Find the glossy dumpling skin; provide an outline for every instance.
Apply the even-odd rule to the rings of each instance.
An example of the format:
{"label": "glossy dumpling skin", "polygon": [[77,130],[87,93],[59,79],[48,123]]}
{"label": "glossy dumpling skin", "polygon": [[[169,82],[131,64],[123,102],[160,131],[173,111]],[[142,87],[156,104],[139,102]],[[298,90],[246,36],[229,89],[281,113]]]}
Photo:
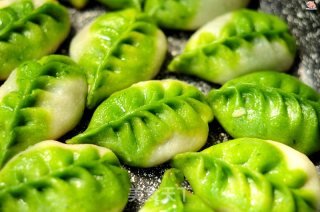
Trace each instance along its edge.
{"label": "glossy dumpling skin", "polygon": [[94,211],[98,212],[111,211],[122,211],[127,202],[130,185],[130,181],[127,171],[120,167],[120,163],[114,154],[108,149],[91,145],[68,145],[55,141],[43,141],[14,157],[6,164],[0,172],[0,209],[4,212],[14,212],[23,211],[27,212],[42,211],[76,212],[83,211]]}
{"label": "glossy dumpling skin", "polygon": [[194,194],[198,196],[212,208],[221,211],[249,212],[262,211],[287,212],[292,211],[319,211],[320,207],[320,183],[316,168],[308,158],[303,154],[281,143],[252,138],[242,138],[225,142],[211,147],[199,153],[185,153],[177,155],[172,162],[172,166],[182,171],[193,190]]}
{"label": "glossy dumpling skin", "polygon": [[228,12],[244,7],[248,4],[249,0],[228,0],[224,1],[214,0],[182,0],[178,1],[174,0],[146,0],[144,8],[145,12],[149,15],[154,18],[158,25],[164,28],[184,30],[195,30],[216,17]]}
{"label": "glossy dumpling skin", "polygon": [[316,101],[320,101],[320,94],[314,89],[305,84],[297,78],[291,75],[285,73],[281,73],[273,71],[260,71],[262,72],[257,72],[244,75],[229,81],[224,84],[222,88],[233,86],[239,84],[248,84],[259,85],[274,88],[280,89],[286,92],[293,93],[298,95],[309,100]]}
{"label": "glossy dumpling skin", "polygon": [[32,2],[33,4],[36,8],[39,7],[47,2],[53,2],[56,0],[1,0],[0,3],[0,8],[4,8],[9,6],[15,3],[21,2],[25,1],[23,2]]}
{"label": "glossy dumpling skin", "polygon": [[120,90],[140,81],[152,79],[158,72],[166,54],[167,46],[166,39],[163,33],[156,26],[137,11],[133,9],[128,9],[123,11],[107,13],[99,17],[78,33],[71,43],[70,50],[70,54],[73,59],[86,69],[89,86],[89,92],[87,102],[87,106],[91,109],[95,107],[114,92]]}
{"label": "glossy dumpling skin", "polygon": [[57,3],[49,1],[48,2],[38,1],[25,0],[15,2],[6,7],[0,9],[0,22],[2,23],[0,26],[0,65],[0,80],[6,79],[13,70],[20,64],[25,61],[32,59],[38,59],[45,55],[52,53],[55,51],[68,35],[70,28],[70,24],[69,15],[67,9]]}
{"label": "glossy dumpling skin", "polygon": [[239,84],[233,86],[211,91],[208,95],[208,101],[216,118],[226,131],[234,138],[247,137],[254,137],[279,141],[292,147],[306,154],[310,154],[320,150],[320,135],[320,103],[308,100],[293,93],[286,92],[280,89],[250,84]]}
{"label": "glossy dumpling skin", "polygon": [[134,8],[140,11],[141,9],[141,5],[144,0],[97,0],[101,3],[112,9],[117,9],[117,10],[121,9],[130,8]]}
{"label": "glossy dumpling skin", "polygon": [[265,13],[243,9],[223,15],[215,19],[198,30],[190,39],[186,45],[184,52],[173,59],[167,68],[171,71],[196,76],[207,81],[220,84],[244,74],[256,71],[266,70],[283,71],[287,71],[293,63],[296,52],[296,47],[295,40],[289,32],[286,23],[279,18]]}
{"label": "glossy dumpling skin", "polygon": [[208,122],[213,119],[212,112],[205,99],[204,95],[195,87],[177,80],[170,80],[156,81],[157,80],[137,83],[128,88],[115,93],[103,102],[95,111],[87,129],[82,133],[67,141],[69,143],[92,143],[109,148],[126,164],[139,167],[149,167],[158,165],[168,160],[177,153],[188,151],[197,151],[205,144],[208,136]]}
{"label": "glossy dumpling skin", "polygon": [[53,56],[47,56],[38,61],[29,61],[22,64],[15,70],[0,88],[0,165],[2,165],[9,158],[31,145],[46,139],[56,139],[60,137],[70,130],[74,128],[81,118],[84,110],[87,91],[87,85],[84,72],[80,67],[67,56],[51,55]]}
{"label": "glossy dumpling skin", "polygon": [[141,212],[172,211],[183,211],[190,212],[194,211],[201,212],[211,212],[215,211],[208,206],[197,196],[188,191],[181,186],[184,180],[184,176],[180,170],[174,169],[170,169],[165,171],[161,183],[159,187],[145,203],[143,207],[138,211]]}
{"label": "glossy dumpling skin", "polygon": [[[89,0],[67,0],[67,2],[68,2],[74,7],[77,9],[82,9],[88,4]],[[62,0],[61,2],[63,2]]]}

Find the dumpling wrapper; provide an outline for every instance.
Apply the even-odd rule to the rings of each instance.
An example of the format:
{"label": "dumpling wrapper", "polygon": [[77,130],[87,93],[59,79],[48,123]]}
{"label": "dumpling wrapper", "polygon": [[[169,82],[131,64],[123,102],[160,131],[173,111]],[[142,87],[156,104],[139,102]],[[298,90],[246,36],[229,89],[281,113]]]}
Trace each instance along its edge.
{"label": "dumpling wrapper", "polygon": [[245,9],[232,12],[219,17],[208,23],[193,34],[187,43],[184,51],[173,59],[168,66],[169,71],[195,76],[207,81],[219,84],[222,84],[236,77],[252,72],[264,70],[272,70],[282,72],[287,71],[293,64],[296,52],[296,47],[295,40],[289,31],[285,22],[278,17],[260,12]]}
{"label": "dumpling wrapper", "polygon": [[126,164],[138,167],[150,167],[158,165],[167,161],[177,154],[182,152],[191,151],[197,151],[206,143],[209,129],[208,124],[213,118],[212,111],[207,103],[203,94],[196,87],[177,80],[166,80],[158,81],[156,80],[137,83],[126,89],[116,92],[103,102],[95,111],[87,129],[82,133],[68,140],[67,143],[90,143],[106,147],[110,149]]}
{"label": "dumpling wrapper", "polygon": [[283,91],[295,94],[303,98],[313,101],[320,101],[320,93],[311,87],[305,84],[295,76],[290,75],[286,73],[282,73],[274,71],[262,71],[260,72],[256,72],[244,75],[236,78],[225,83],[221,88],[225,88],[240,84],[249,84],[281,89]]}
{"label": "dumpling wrapper", "polygon": [[172,162],[172,167],[182,170],[194,193],[213,209],[220,211],[233,211],[238,212],[272,211],[286,212],[295,211],[319,211],[320,207],[320,180],[316,169],[312,162],[303,154],[281,143],[253,138],[242,138],[225,142],[208,148],[199,153],[185,153],[177,155]]}
{"label": "dumpling wrapper", "polygon": [[249,2],[249,0],[227,0],[223,1],[217,0],[178,0],[180,1],[172,0],[146,0],[144,7],[144,12],[153,17],[158,25],[163,28],[183,30],[195,30],[202,26],[213,19],[225,13],[245,7]]}
{"label": "dumpling wrapper", "polygon": [[38,61],[28,61],[19,66],[10,76],[0,88],[0,162],[1,166],[11,157],[21,151],[33,144],[48,139],[57,139],[75,127],[80,120],[83,114],[87,92],[87,84],[84,71],[67,56],[53,55],[44,57]]}
{"label": "dumpling wrapper", "polygon": [[182,187],[182,182],[183,184],[184,178],[182,172],[176,169],[170,169],[166,170],[162,178],[161,183],[159,187],[152,195],[149,199],[147,199],[143,206],[139,211],[140,212],[170,211],[182,211],[191,212],[195,211],[200,212],[215,212],[211,208],[202,201],[201,198],[195,195],[189,191]]}
{"label": "dumpling wrapper", "polygon": [[0,80],[4,80],[9,76],[11,72],[23,62],[28,60],[39,59],[44,56],[49,54],[55,52],[68,35],[70,30],[70,19],[67,9],[54,1],[37,1],[26,0],[22,1],[17,1],[10,4],[6,7],[0,9],[0,65]]}
{"label": "dumpling wrapper", "polygon": [[3,212],[18,212],[23,211],[27,212],[42,211],[76,212],[83,211],[91,211],[102,212],[106,211],[119,212],[123,210],[128,200],[128,196],[130,188],[130,179],[127,171],[122,168],[116,156],[108,149],[92,145],[68,145],[55,141],[44,141],[33,146],[17,155],[8,162],[0,171],[0,210]]}
{"label": "dumpling wrapper", "polygon": [[166,55],[167,43],[165,35],[145,16],[133,9],[129,9],[117,12],[112,12],[101,15],[91,23],[83,28],[71,41],[70,54],[73,59],[86,69],[89,87],[89,91],[87,101],[87,107],[93,109],[114,92],[128,87],[137,82],[151,79],[158,73]]}

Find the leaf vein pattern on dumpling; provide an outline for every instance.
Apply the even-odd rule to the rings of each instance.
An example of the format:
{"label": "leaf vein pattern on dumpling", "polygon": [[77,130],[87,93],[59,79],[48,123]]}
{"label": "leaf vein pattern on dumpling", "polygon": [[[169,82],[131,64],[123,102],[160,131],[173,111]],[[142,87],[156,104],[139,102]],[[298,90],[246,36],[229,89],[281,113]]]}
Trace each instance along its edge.
{"label": "leaf vein pattern on dumpling", "polygon": [[289,69],[293,63],[296,51],[295,39],[291,36],[285,22],[274,16],[258,12],[247,10],[241,10],[226,14],[210,22],[201,28],[193,35],[187,43],[184,52],[173,59],[168,67],[170,71],[184,73],[196,76],[211,82],[222,84],[231,79],[244,74],[256,71],[265,70],[285,71]]}
{"label": "leaf vein pattern on dumpling", "polygon": [[144,204],[142,208],[138,212],[146,212],[151,211],[149,212],[160,211],[185,211],[210,212],[214,212],[208,205],[204,203],[200,197],[195,195],[191,192],[185,189],[182,185],[184,179],[184,175],[180,170],[176,169],[169,169],[165,171],[165,172],[162,178],[160,186]]}
{"label": "leaf vein pattern on dumpling", "polygon": [[2,165],[9,158],[31,145],[46,139],[55,139],[63,135],[74,127],[78,122],[82,116],[85,105],[85,100],[87,92],[87,85],[84,72],[67,56],[51,55],[43,58],[37,62],[33,61],[24,62],[16,70],[12,72],[8,79],[0,88],[0,135],[1,141],[0,146],[1,150],[0,155],[0,164]]}
{"label": "leaf vein pattern on dumpling", "polygon": [[242,138],[225,142],[208,148],[199,153],[186,153],[180,154],[174,157],[172,163],[173,167],[181,170],[190,184],[194,193],[213,209],[225,211],[272,211],[276,212],[295,211],[318,211],[320,208],[320,183],[316,168],[309,159],[303,154],[281,143],[253,138]]}
{"label": "leaf vein pattern on dumpling", "polygon": [[109,148],[116,153],[121,160],[130,165],[144,167],[154,166],[162,163],[168,160],[174,155],[181,152],[198,150],[205,144],[208,134],[208,122],[213,119],[212,111],[208,105],[203,94],[195,87],[177,80],[164,80],[162,81],[149,81],[138,83],[126,89],[116,92],[103,102],[95,111],[87,129],[82,133],[74,137],[66,142],[73,143],[94,143]]}
{"label": "leaf vein pattern on dumpling", "polygon": [[229,81],[224,84],[222,88],[230,87],[239,84],[246,84],[259,85],[261,86],[275,88],[283,90],[285,92],[293,93],[303,98],[313,101],[320,101],[320,94],[313,88],[305,84],[300,80],[298,78],[288,74],[276,72],[271,70],[272,71],[263,71],[247,74]]}
{"label": "leaf vein pattern on dumpling", "polygon": [[0,26],[0,51],[1,55],[0,62],[2,65],[0,71],[0,79],[6,79],[14,68],[23,62],[32,59],[38,59],[43,56],[54,52],[67,36],[70,29],[70,22],[68,12],[65,8],[57,3],[51,2],[47,2],[36,8],[32,1],[20,1],[12,4],[5,8],[0,9],[0,20],[3,24],[4,28]]}
{"label": "leaf vein pattern on dumpling", "polygon": [[244,7],[248,4],[249,0],[229,0],[221,2],[222,1],[202,0],[195,1],[193,0],[181,0],[183,1],[169,0],[164,1],[162,0],[146,0],[144,4],[144,11],[155,20],[158,25],[163,28],[179,30],[195,30],[214,18],[222,14]]}
{"label": "leaf vein pattern on dumpling", "polygon": [[121,168],[118,159],[110,150],[92,145],[68,145],[53,141],[44,141],[32,147],[13,158],[6,164],[0,172],[0,209],[5,212],[22,211],[66,211],[70,212],[83,211],[122,211],[127,202],[130,185],[130,181],[127,171]]}
{"label": "leaf vein pattern on dumpling", "polygon": [[158,72],[165,56],[167,47],[165,36],[156,26],[145,17],[138,12],[132,9],[122,11],[109,13],[100,16],[78,33],[71,43],[70,50],[71,57],[86,69],[89,86],[89,91],[87,105],[91,109],[95,107],[114,92],[130,86],[134,83],[153,78]]}
{"label": "leaf vein pattern on dumpling", "polygon": [[227,132],[234,138],[247,137],[254,137],[279,141],[292,147],[306,154],[310,154],[319,150],[320,130],[320,107],[319,102],[310,101],[292,93],[285,92],[279,89],[271,88],[250,84],[239,84],[217,90],[212,90],[208,96],[208,101],[212,108],[213,112],[217,119]]}

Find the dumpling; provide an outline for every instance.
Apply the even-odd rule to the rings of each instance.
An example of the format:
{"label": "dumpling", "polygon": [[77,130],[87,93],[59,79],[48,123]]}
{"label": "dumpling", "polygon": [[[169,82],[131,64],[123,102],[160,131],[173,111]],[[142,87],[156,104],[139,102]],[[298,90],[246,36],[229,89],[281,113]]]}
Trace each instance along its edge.
{"label": "dumpling", "polygon": [[233,138],[248,137],[254,137],[279,141],[292,147],[306,154],[310,154],[320,150],[320,102],[312,101],[299,96],[293,93],[286,92],[280,89],[273,88],[259,85],[249,84],[236,84],[236,85],[219,89],[214,89],[208,93],[208,101],[217,120],[223,127]]}
{"label": "dumpling", "polygon": [[220,84],[244,74],[256,71],[266,70],[283,71],[287,71],[293,64],[296,52],[296,47],[295,40],[289,32],[286,23],[279,18],[265,13],[244,9],[220,16],[204,26],[195,33],[190,39],[186,45],[185,50],[182,54],[175,57],[168,66],[169,71],[196,76],[207,81]]}
{"label": "dumpling", "polygon": [[112,9],[117,9],[134,8],[139,10],[139,11],[141,10],[141,6],[144,1],[145,0],[96,0],[103,4]]}
{"label": "dumpling", "polygon": [[[32,2],[35,7],[38,7],[42,5],[47,2],[53,2],[56,0],[1,0],[0,3],[0,8],[8,7],[9,6],[15,3],[19,3],[18,2],[22,3],[23,1],[25,2],[29,1],[27,2]],[[23,12],[22,10],[21,12]]]}
{"label": "dumpling", "polygon": [[15,70],[0,88],[0,167],[11,157],[31,145],[46,139],[57,139],[76,126],[82,116],[84,110],[87,91],[87,85],[84,72],[80,67],[67,56],[52,55],[45,57],[38,61],[29,61],[22,64]]}
{"label": "dumpling", "polygon": [[286,212],[297,211],[320,211],[320,181],[315,167],[311,161],[303,154],[281,143],[252,138],[242,138],[229,141],[210,147],[199,153],[186,153],[180,154],[173,158],[172,166],[182,171],[192,188],[194,195],[198,196],[214,210],[223,211],[247,212],[264,211]]}
{"label": "dumpling", "polygon": [[191,212],[195,211],[200,212],[215,212],[207,205],[197,196],[192,193],[181,186],[184,180],[184,176],[180,170],[174,169],[170,169],[165,172],[159,187],[145,203],[139,212],[146,212],[175,211],[187,211]]}
{"label": "dumpling", "polygon": [[25,1],[17,1],[4,8],[0,9],[0,65],[0,80],[6,79],[13,70],[20,64],[25,61],[32,59],[38,59],[45,55],[55,52],[56,50],[68,35],[70,28],[69,14],[66,8],[54,2],[23,0]]}
{"label": "dumpling", "polygon": [[87,104],[88,108],[93,109],[114,92],[125,88],[137,82],[152,79],[159,71],[166,54],[167,46],[166,36],[151,22],[143,15],[133,9],[127,9],[127,10],[103,14],[86,27],[73,38],[70,48],[70,54],[73,59],[85,68],[87,74],[89,89]]}
{"label": "dumpling", "polygon": [[239,84],[248,84],[259,85],[273,88],[277,88],[282,90],[286,92],[297,94],[301,97],[314,101],[320,101],[320,94],[314,89],[305,84],[297,78],[291,75],[285,73],[281,73],[273,71],[262,71],[253,73],[252,73],[238,77],[225,83],[222,88],[233,86]]}
{"label": "dumpling", "polygon": [[[89,0],[65,0],[68,2],[74,7],[77,9],[81,9],[83,8],[88,4]],[[63,2],[63,0],[59,0],[62,2]]]}
{"label": "dumpling", "polygon": [[143,167],[150,167],[158,165],[168,160],[178,153],[189,151],[197,151],[206,143],[208,135],[208,122],[213,119],[212,111],[207,103],[203,94],[195,87],[177,80],[169,80],[155,81],[157,80],[137,83],[126,89],[116,92],[103,102],[95,111],[87,129],[82,133],[74,137],[67,141],[69,143],[90,143],[95,144],[109,148],[125,163],[132,166]]}
{"label": "dumpling", "polygon": [[249,0],[228,0],[224,1],[214,0],[178,0],[180,1],[172,0],[146,0],[145,2],[144,11],[149,15],[154,18],[159,25],[164,28],[186,30],[195,30],[214,18],[228,12],[244,7],[248,4]]}
{"label": "dumpling", "polygon": [[128,200],[128,195],[130,188],[130,183],[128,172],[121,167],[119,162],[115,155],[108,149],[91,145],[68,145],[55,141],[43,141],[22,152],[10,160],[0,171],[0,210],[3,212],[15,212],[54,211],[65,212],[94,211],[98,212],[113,211],[115,212],[123,210]]}

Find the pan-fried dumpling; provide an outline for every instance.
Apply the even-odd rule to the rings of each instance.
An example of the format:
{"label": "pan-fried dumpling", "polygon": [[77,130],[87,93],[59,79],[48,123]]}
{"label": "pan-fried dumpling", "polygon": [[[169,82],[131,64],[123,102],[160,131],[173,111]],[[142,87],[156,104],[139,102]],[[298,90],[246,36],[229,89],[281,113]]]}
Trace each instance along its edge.
{"label": "pan-fried dumpling", "polygon": [[228,0],[224,1],[214,0],[178,0],[180,1],[172,0],[146,0],[145,3],[144,9],[147,14],[154,18],[159,25],[164,28],[186,30],[195,30],[214,18],[228,12],[244,7],[248,4],[249,0]]}
{"label": "pan-fried dumpling", "polygon": [[286,23],[279,18],[265,13],[244,9],[226,14],[215,19],[198,30],[190,39],[186,45],[185,51],[180,55],[176,56],[170,64],[168,68],[170,71],[192,75],[214,83],[222,84],[229,80],[244,74],[261,70],[287,71],[293,63],[296,52],[296,46],[294,38],[290,34]]}
{"label": "pan-fried dumpling", "polygon": [[33,144],[48,139],[56,139],[75,127],[81,118],[84,110],[87,91],[87,85],[84,71],[81,69],[67,56],[51,55],[43,58],[37,62],[33,61],[29,61],[22,64],[15,70],[0,88],[0,167],[9,158]]}
{"label": "pan-fried dumpling", "polygon": [[299,96],[293,93],[286,92],[280,89],[273,88],[259,85],[249,84],[238,84],[233,86],[211,91],[208,95],[208,101],[216,118],[226,131],[234,138],[247,137],[254,137],[278,141],[288,145],[306,154],[310,154],[320,150],[320,102],[312,101]]}
{"label": "pan-fried dumpling", "polygon": [[0,80],[6,79],[13,70],[20,64],[25,61],[32,59],[38,59],[43,56],[54,52],[68,35],[70,28],[70,24],[69,15],[67,9],[57,3],[49,1],[44,3],[44,1],[37,1],[26,0],[22,1],[17,1],[4,8],[0,9],[0,65]]}
{"label": "pan-fried dumpling", "polygon": [[120,10],[118,9],[133,8],[138,9],[140,12],[141,8],[141,5],[144,0],[96,0],[103,4],[112,9],[115,9]]}
{"label": "pan-fried dumpling", "polygon": [[82,133],[67,141],[69,143],[90,143],[95,144],[109,148],[126,164],[139,167],[149,167],[158,165],[168,160],[173,156],[178,153],[189,151],[197,151],[206,143],[208,135],[208,122],[213,120],[212,111],[208,105],[203,94],[195,87],[177,80],[170,80],[156,81],[157,80],[137,83],[126,89],[116,92],[103,102],[95,111],[87,129]]}
{"label": "pan-fried dumpling", "polygon": [[0,172],[0,210],[3,212],[15,212],[54,211],[65,212],[94,211],[98,212],[113,211],[115,212],[123,210],[128,200],[128,195],[130,188],[130,183],[128,172],[121,167],[119,162],[115,155],[108,149],[91,145],[68,145],[55,141],[43,141],[22,152],[10,160],[3,168]]}
{"label": "pan-fried dumpling", "polygon": [[285,73],[281,73],[273,71],[262,71],[260,72],[256,72],[241,76],[229,81],[221,87],[224,88],[239,84],[249,84],[258,85],[280,89],[286,92],[293,93],[298,95],[304,98],[314,101],[320,101],[320,94],[314,89],[305,84],[297,78],[291,75]]}
{"label": "pan-fried dumpling", "polygon": [[87,100],[87,106],[91,109],[95,107],[109,96],[116,91],[123,89],[137,82],[153,78],[159,71],[166,54],[167,46],[165,35],[156,26],[137,11],[133,9],[127,9],[127,10],[103,14],[77,34],[71,43],[70,54],[73,59],[86,69],[89,87],[89,92]]}
{"label": "pan-fried dumpling", "polygon": [[158,189],[154,193],[145,203],[143,207],[138,212],[146,212],[175,211],[187,211],[194,212],[192,211],[203,212],[213,212],[213,210],[207,205],[197,196],[188,191],[181,186],[184,180],[184,176],[179,170],[175,169],[170,169],[165,172],[160,185]]}
{"label": "pan-fried dumpling", "polygon": [[242,138],[225,142],[211,147],[199,153],[185,153],[177,155],[172,162],[172,166],[181,170],[190,184],[195,195],[199,196],[203,201],[213,209],[220,211],[250,212],[261,211],[289,212],[294,211],[320,211],[320,183],[316,168],[308,158],[303,154],[281,143],[252,138]]}

